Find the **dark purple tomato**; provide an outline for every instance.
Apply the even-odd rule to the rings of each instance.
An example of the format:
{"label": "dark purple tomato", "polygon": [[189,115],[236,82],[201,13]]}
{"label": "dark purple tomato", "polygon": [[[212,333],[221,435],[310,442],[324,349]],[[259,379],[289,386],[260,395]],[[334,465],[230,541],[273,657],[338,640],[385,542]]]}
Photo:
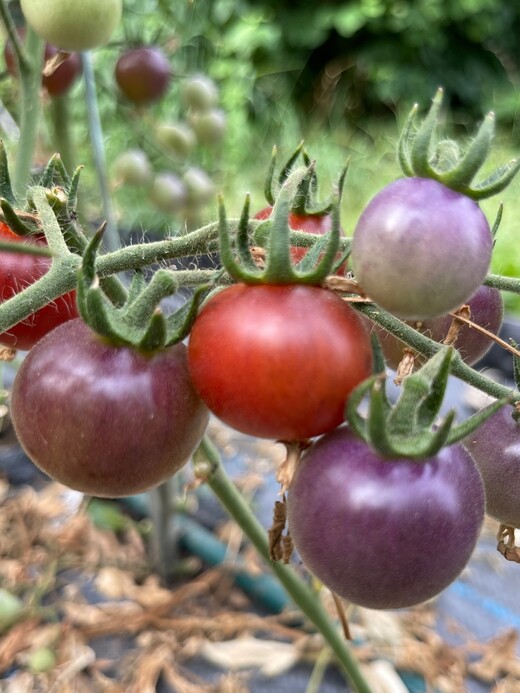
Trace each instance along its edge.
{"label": "dark purple tomato", "polygon": [[316,287],[297,285],[284,286],[236,284],[219,292],[203,307],[193,326],[189,343],[189,366],[195,386],[212,412],[235,430],[258,437],[293,441],[317,436],[338,426],[344,419],[345,402],[353,389],[371,374],[371,347],[368,335],[355,311],[332,292]]}
{"label": "dark purple tomato", "polygon": [[486,512],[501,523],[516,528],[520,528],[520,424],[513,419],[511,407],[505,406],[489,418],[463,441],[463,445],[471,454],[479,469],[483,479],[486,493]]}
{"label": "dark purple tomato", "polygon": [[480,475],[470,455],[459,444],[444,448],[436,456],[423,460],[385,459],[347,428],[342,427],[324,436],[303,455],[288,494],[288,522],[294,543],[305,565],[328,587],[345,600],[368,608],[385,609],[403,608],[423,602],[438,594],[460,574],[473,552],[484,517],[484,489]]}
{"label": "dark purple tomato", "polygon": [[[500,291],[494,288],[482,285],[466,303],[471,309],[471,320],[496,336],[500,329],[503,318],[503,303]],[[467,325],[463,325],[459,331],[454,345],[459,352],[464,362],[471,366],[477,363],[489,350],[493,344],[493,339]],[[396,369],[402,358],[406,344],[377,325],[372,323],[373,328],[376,332],[380,340],[387,364],[392,368]],[[453,319],[450,315],[419,321],[406,321],[426,336],[440,343],[444,341],[452,323]]]}
{"label": "dark purple tomato", "polygon": [[[22,350],[29,350],[45,335],[59,325],[74,318],[78,317],[76,302],[76,292],[73,290],[59,297],[38,310],[0,335],[0,344],[5,346]],[[0,303],[10,299],[49,271],[51,264],[50,258],[36,255],[2,251],[0,255]],[[43,235],[21,237],[14,233],[4,222],[0,222],[0,241],[7,243],[22,243],[41,246],[46,246],[47,242]]]}
{"label": "dark purple tomato", "polygon": [[34,347],[23,362],[15,378],[11,399],[11,414],[15,430],[23,448],[36,465],[54,479],[78,491],[101,497],[118,497],[142,492],[166,480],[186,463],[202,438],[208,421],[208,412],[192,385],[187,368],[186,346],[179,344],[152,354],[145,354],[127,346],[114,346],[98,336],[79,319],[64,324],[49,334]]}
{"label": "dark purple tomato", "polygon": [[169,61],[162,51],[156,47],[142,47],[129,50],[119,57],[115,69],[115,79],[122,93],[128,100],[137,105],[142,105],[156,101],[162,98],[168,89],[171,78],[171,69]]}
{"label": "dark purple tomato", "polygon": [[489,267],[492,249],[492,236],[485,215],[473,200],[431,179],[403,178],[388,185],[372,199],[363,212],[354,231],[351,257],[356,278],[367,295],[383,308],[403,319],[423,320],[445,314],[465,303],[483,282]]}
{"label": "dark purple tomato", "polygon": [[[55,96],[66,93],[73,85],[80,74],[82,69],[80,57],[78,53],[71,53],[50,75],[42,77],[42,84],[47,91],[51,96]],[[7,70],[12,75],[16,77],[18,74],[17,66],[11,42],[7,41],[4,48],[4,58]],[[47,62],[58,53],[58,49],[50,44],[45,44],[44,61]],[[19,32],[22,38],[26,35],[23,27]]]}

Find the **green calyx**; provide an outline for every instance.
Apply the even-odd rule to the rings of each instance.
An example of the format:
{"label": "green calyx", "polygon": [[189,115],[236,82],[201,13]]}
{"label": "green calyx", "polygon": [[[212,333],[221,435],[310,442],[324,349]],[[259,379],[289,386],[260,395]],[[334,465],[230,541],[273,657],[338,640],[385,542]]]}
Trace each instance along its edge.
{"label": "green calyx", "polygon": [[[262,238],[262,245],[265,245],[265,262],[256,263],[251,253],[251,241],[249,233],[249,213],[250,199],[247,195],[240,219],[236,237],[232,240],[227,221],[223,200],[219,197],[219,227],[220,249],[222,264],[231,277],[236,281],[252,284],[295,284],[320,285],[329,274],[337,262],[337,255],[340,242],[340,221],[339,217],[340,193],[336,193],[334,203],[331,210],[332,226],[329,233],[319,237],[303,258],[294,266],[291,257],[289,216],[294,198],[298,193],[302,180],[312,176],[313,165],[307,168],[298,168],[289,175],[279,192],[270,219],[262,224],[255,234],[255,239]],[[340,264],[346,258],[341,258]]]}
{"label": "green calyx", "polygon": [[[352,429],[364,440],[386,458],[408,458],[420,460],[433,456],[444,446],[459,442],[505,404],[513,402],[510,397],[498,400],[459,424],[454,425],[455,413],[453,409],[438,421],[438,417],[445,392],[452,360],[456,354],[453,346],[440,349],[420,370],[404,378],[402,393],[393,407],[386,396],[385,372],[378,373],[365,381],[351,394],[347,406],[347,418]],[[357,410],[367,395],[369,402],[368,417],[362,417]]]}
{"label": "green calyx", "polygon": [[186,337],[197,314],[198,308],[207,291],[207,287],[201,287],[195,291],[192,297],[175,312],[166,316],[159,304],[163,299],[176,293],[178,286],[174,272],[159,269],[148,283],[141,272],[137,272],[132,279],[125,303],[117,307],[111,303],[102,289],[95,268],[96,254],[102,239],[104,226],[95,234],[85,250],[82,263],[78,273],[77,296],[78,309],[82,318],[95,332],[118,345],[129,345],[143,352],[154,352],[175,344]]}
{"label": "green calyx", "polygon": [[429,111],[418,128],[414,128],[415,119],[418,109],[417,104],[413,107],[406,121],[399,141],[398,152],[399,163],[405,175],[411,177],[431,178],[475,200],[487,198],[503,190],[512,180],[520,168],[520,159],[514,159],[498,168],[480,182],[473,184],[474,179],[489,155],[495,131],[495,115],[491,111],[485,118],[466,150],[462,152],[457,142],[447,139],[435,141],[443,97],[443,89],[438,89]]}
{"label": "green calyx", "polygon": [[[335,200],[334,193],[326,199],[321,201],[317,199],[318,193],[318,178],[314,167],[308,154],[304,148],[302,141],[290,156],[277,175],[275,175],[278,154],[276,145],[273,149],[270,163],[264,186],[265,198],[270,206],[274,206],[275,202],[280,191],[289,177],[295,170],[296,165],[300,157],[303,159],[303,165],[308,169],[308,175],[302,179],[292,199],[290,212],[303,216],[314,215],[321,216],[331,213]],[[350,161],[348,159],[338,176],[337,189],[342,192]]]}

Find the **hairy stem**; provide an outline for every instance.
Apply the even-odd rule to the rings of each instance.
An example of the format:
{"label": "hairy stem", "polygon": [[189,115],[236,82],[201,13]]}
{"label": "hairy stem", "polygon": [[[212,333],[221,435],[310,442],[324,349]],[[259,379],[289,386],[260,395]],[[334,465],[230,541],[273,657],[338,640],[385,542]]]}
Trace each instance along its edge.
{"label": "hairy stem", "polygon": [[262,558],[269,566],[294,602],[321,633],[336,656],[350,682],[358,693],[372,693],[361,672],[357,661],[337,627],[329,618],[315,594],[305,581],[300,578],[292,568],[280,562],[271,560],[269,556],[269,548],[266,531],[254,514],[248,504],[224,470],[219,453],[207,437],[201,442],[201,450],[211,466],[211,471],[207,479],[207,483],[227,511],[255,547]]}

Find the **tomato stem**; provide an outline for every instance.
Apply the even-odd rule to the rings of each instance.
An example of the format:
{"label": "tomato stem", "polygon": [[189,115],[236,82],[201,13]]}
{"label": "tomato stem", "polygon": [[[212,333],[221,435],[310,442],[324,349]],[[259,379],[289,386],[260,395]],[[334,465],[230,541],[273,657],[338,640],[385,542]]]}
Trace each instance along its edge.
{"label": "tomato stem", "polygon": [[255,547],[259,554],[272,570],[293,601],[320,632],[334,653],[355,690],[359,693],[371,693],[371,689],[362,674],[356,659],[336,625],[329,618],[315,594],[305,581],[299,577],[293,569],[280,562],[271,560],[269,556],[269,547],[266,530],[257,519],[248,504],[224,470],[219,452],[209,438],[205,436],[199,450],[211,464],[211,471],[207,479],[208,485],[230,515]]}

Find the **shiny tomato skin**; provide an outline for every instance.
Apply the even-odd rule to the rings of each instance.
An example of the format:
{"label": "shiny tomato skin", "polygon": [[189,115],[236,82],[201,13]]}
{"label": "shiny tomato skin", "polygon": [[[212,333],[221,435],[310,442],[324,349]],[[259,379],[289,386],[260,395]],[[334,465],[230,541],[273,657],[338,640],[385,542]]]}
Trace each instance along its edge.
{"label": "shiny tomato skin", "polygon": [[492,517],[502,523],[515,528],[520,528],[520,423],[513,418],[511,408],[506,406],[490,417],[466,438],[463,442],[464,447],[469,451],[481,473],[486,491],[486,512]]}
{"label": "shiny tomato skin", "polygon": [[381,307],[402,319],[423,320],[446,314],[466,302],[483,282],[489,268],[493,243],[489,225],[484,214],[476,202],[432,179],[411,177],[397,180],[383,188],[364,209],[354,231],[351,258],[356,279],[369,297]]}
{"label": "shiny tomato skin", "polygon": [[[32,348],[37,341],[54,328],[66,321],[78,317],[75,291],[71,291],[58,298],[15,325],[0,335],[0,344],[17,349],[28,350]],[[7,300],[24,289],[46,273],[50,269],[51,261],[48,257],[0,251],[0,302]],[[46,247],[46,242],[43,236],[29,237],[21,237],[17,235],[4,223],[0,221],[0,242],[30,243]]]}
{"label": "shiny tomato skin", "polygon": [[137,105],[141,105],[157,101],[165,94],[169,86],[171,78],[171,69],[168,59],[159,48],[151,46],[131,49],[120,56],[115,66],[115,78],[120,90],[128,100]]}
{"label": "shiny tomato skin", "polygon": [[333,293],[317,287],[292,285],[286,286],[236,284],[215,295],[203,308],[193,326],[189,343],[189,364],[194,384],[211,411],[224,422],[239,431],[258,437],[285,440],[298,440],[313,437],[332,429],[342,423],[345,403],[352,389],[371,374],[371,349],[368,335],[355,311]]}
{"label": "shiny tomato skin", "polygon": [[[288,219],[290,229],[316,235],[324,235],[330,232],[332,225],[332,218],[330,214],[312,214],[304,215],[291,212]],[[294,263],[299,262],[309,250],[307,248],[296,246],[291,246],[291,257]],[[255,214],[255,219],[262,220],[270,219],[273,209],[271,206],[267,206]],[[344,275],[347,271],[347,263],[343,263],[336,273]],[[343,231],[340,232],[344,235]]]}
{"label": "shiny tomato skin", "polygon": [[166,480],[186,463],[203,436],[208,420],[208,411],[193,388],[187,368],[186,348],[182,343],[150,355],[141,353],[129,346],[115,346],[100,338],[78,318],[57,328],[38,343],[25,358],[15,378],[11,399],[11,415],[19,441],[32,461],[54,479],[78,491],[102,497],[118,497],[142,492]]}
{"label": "shiny tomato skin", "polygon": [[474,549],[484,517],[484,489],[480,475],[470,455],[459,444],[444,448],[435,456],[424,460],[386,459],[373,450],[347,427],[341,427],[320,439],[303,454],[288,494],[288,525],[295,547],[304,563],[324,584],[348,602],[373,609],[392,609],[408,607],[432,598],[455,580],[467,563]]}

